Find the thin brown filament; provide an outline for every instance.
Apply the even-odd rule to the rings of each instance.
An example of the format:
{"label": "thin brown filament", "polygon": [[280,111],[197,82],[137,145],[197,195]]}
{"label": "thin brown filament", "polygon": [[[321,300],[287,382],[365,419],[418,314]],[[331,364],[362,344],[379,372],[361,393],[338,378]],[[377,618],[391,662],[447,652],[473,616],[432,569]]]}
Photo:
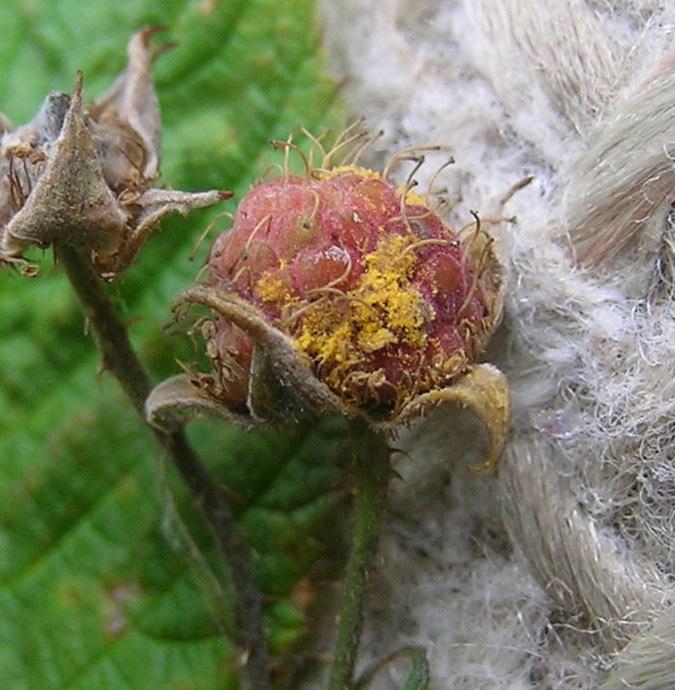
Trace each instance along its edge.
{"label": "thin brown filament", "polygon": [[[515,217],[491,216],[486,217],[482,217],[480,222],[485,225],[491,225],[498,224],[503,222],[507,223],[511,223],[515,222]],[[464,234],[476,224],[475,221],[465,224],[458,232],[458,237]]]}
{"label": "thin brown filament", "polygon": [[336,154],[342,149],[365,137],[368,137],[368,133],[364,131],[361,131],[345,139],[338,144],[336,143],[326,155],[322,161],[322,167],[327,168],[333,167]]}
{"label": "thin brown filament", "polygon": [[250,286],[250,275],[252,270],[249,265],[242,265],[238,270],[232,278],[231,281],[232,284],[236,283],[246,270],[249,272],[249,288]]}
{"label": "thin brown filament", "polygon": [[433,212],[438,215],[443,215],[446,211],[445,207],[447,206],[448,212],[452,207],[450,201],[444,197],[440,197],[435,195],[434,198]]}
{"label": "thin brown filament", "polygon": [[209,264],[205,263],[199,270],[195,279],[195,283],[199,283],[200,280],[202,276],[209,268]]}
{"label": "thin brown filament", "polygon": [[[147,162],[147,155],[144,148],[141,144],[135,146],[137,152],[140,152],[141,163],[137,164],[131,157],[129,153],[127,153],[126,149],[119,145],[115,146],[118,150],[131,166],[143,177],[144,177],[143,171]],[[133,147],[135,143],[131,142],[131,146]]]}
{"label": "thin brown filament", "polygon": [[339,135],[334,143],[332,148],[328,155],[330,155],[337,148],[341,147],[344,140],[351,135],[354,130],[362,125],[365,121],[365,117],[359,117],[353,122],[344,129]]}
{"label": "thin brown filament", "polygon": [[464,311],[468,306],[473,297],[475,290],[477,286],[477,278],[476,274],[474,274],[470,288],[467,293],[466,297],[457,313],[456,319],[459,320]]}
{"label": "thin brown filament", "polygon": [[286,327],[291,325],[295,321],[303,314],[312,308],[319,305],[327,300],[329,298],[326,296],[322,296],[317,300],[304,305],[286,318],[282,319],[282,325]]}
{"label": "thin brown filament", "polygon": [[493,237],[488,237],[488,240],[483,248],[480,256],[479,256],[477,272],[480,279],[483,275],[488,266],[487,258],[490,250],[494,241]]}
{"label": "thin brown filament", "polygon": [[360,158],[370,146],[371,146],[384,135],[384,130],[381,130],[370,136],[365,142],[355,149],[355,151],[346,158],[344,162],[346,165],[357,166]]}
{"label": "thin brown filament", "polygon": [[15,211],[16,210],[20,209],[23,204],[23,193],[17,174],[14,161],[15,160],[15,156],[14,152],[11,152],[9,158],[9,165],[8,176],[10,184],[10,189],[11,201]]}
{"label": "thin brown filament", "polygon": [[437,238],[430,238],[428,239],[420,240],[410,245],[404,249],[398,257],[398,260],[402,259],[406,254],[425,246],[437,245],[453,247],[457,245],[456,241],[452,240]]}
{"label": "thin brown filament", "polygon": [[313,224],[320,207],[321,198],[317,190],[312,187],[310,190],[314,197],[314,205],[312,211],[310,215],[310,220],[312,224]]}
{"label": "thin brown filament", "polygon": [[433,186],[437,180],[442,171],[455,163],[454,157],[450,156],[434,173],[429,182],[427,188],[427,196],[431,196],[433,193]]}
{"label": "thin brown filament", "polygon": [[[248,251],[256,234],[257,234],[267,220],[271,223],[272,214],[267,214],[257,224],[243,247],[227,272],[231,274],[237,264],[242,261],[247,261],[248,257]],[[246,263],[238,270],[234,277],[230,278],[232,283],[236,282],[244,268],[252,269]],[[250,276],[249,278],[249,288],[250,286]],[[268,233],[269,231],[269,224],[268,226]]]}
{"label": "thin brown filament", "polygon": [[534,175],[528,175],[523,178],[514,184],[504,195],[498,202],[501,210],[515,194],[515,193],[527,186],[534,180]]}
{"label": "thin brown filament", "polygon": [[408,216],[406,199],[409,192],[418,185],[417,181],[413,179],[414,175],[424,163],[424,156],[416,158],[412,158],[409,160],[416,160],[417,163],[409,175],[404,186],[402,188],[400,200],[400,213],[407,230],[412,234],[412,227]]}
{"label": "thin brown filament", "polygon": [[[177,358],[176,357],[175,361],[181,370],[190,377],[194,376],[194,371],[191,366]],[[193,347],[196,351],[197,344],[192,331],[189,331]]]}
{"label": "thin brown filament", "polygon": [[386,179],[393,168],[400,163],[407,160],[419,160],[420,156],[414,155],[416,152],[427,151],[440,151],[449,147],[438,145],[428,145],[424,146],[413,146],[404,148],[393,155],[387,163],[381,177]]}
{"label": "thin brown filament", "polygon": [[352,260],[350,255],[347,251],[343,249],[344,253],[346,254],[348,263],[344,272],[338,277],[334,279],[325,285],[318,288],[314,288],[309,290],[305,292],[305,295],[312,295],[317,293],[317,291],[323,290],[327,288],[333,288],[344,280],[348,277],[352,269]]}
{"label": "thin brown filament", "polygon": [[292,150],[298,154],[304,165],[306,176],[309,180],[312,168],[309,161],[303,151],[292,140],[292,135],[289,135],[289,138],[285,141],[272,140],[270,143],[277,150],[284,149],[284,176],[289,177],[290,151]]}
{"label": "thin brown filament", "polygon": [[486,259],[492,243],[492,239],[490,237],[489,240],[485,245],[478,260],[476,270],[473,274],[471,285],[466,297],[457,313],[457,320],[459,320],[464,311],[468,306],[475,293],[480,278],[485,270],[487,263]]}
{"label": "thin brown filament", "polygon": [[202,244],[211,232],[215,226],[222,218],[227,217],[232,218],[232,214],[226,210],[217,214],[207,226],[205,230],[201,233],[194,246],[191,253],[188,258],[189,261],[193,261]]}
{"label": "thin brown filament", "polygon": [[322,167],[315,167],[312,171],[312,178],[320,180],[330,176],[331,171],[329,169]]}
{"label": "thin brown filament", "polygon": [[371,305],[361,298],[353,295],[347,294],[336,288],[326,286],[321,288],[315,288],[313,293],[318,294],[325,293],[328,295],[333,295],[348,302],[354,302],[359,304],[372,312],[372,313],[381,324],[382,320],[380,315],[373,305]]}
{"label": "thin brown filament", "polygon": [[284,150],[284,176],[287,178],[289,175],[290,153],[290,145],[292,141],[293,136],[291,132],[286,140],[286,144]]}
{"label": "thin brown filament", "polygon": [[259,182],[264,182],[271,171],[276,169],[279,173],[279,174],[283,175],[283,167],[278,163],[272,163],[264,169],[259,178]]}
{"label": "thin brown filament", "polygon": [[315,136],[304,127],[301,127],[301,131],[310,141],[312,145],[309,154],[309,161],[312,168],[313,168],[313,156],[316,149],[320,152],[322,160],[326,157],[326,151],[321,141],[327,136],[328,132],[323,132],[320,136]]}
{"label": "thin brown filament", "polygon": [[293,136],[291,132],[286,141],[276,140],[270,140],[270,145],[276,150],[284,150],[283,169],[283,176],[288,178],[289,174],[289,151]]}
{"label": "thin brown filament", "polygon": [[405,161],[419,161],[420,157],[412,154],[395,154],[389,161],[386,165],[382,173],[383,179],[388,180],[391,170],[397,165]]}
{"label": "thin brown filament", "polygon": [[411,171],[406,179],[404,187],[407,193],[412,187],[417,185],[417,181],[414,181],[414,176],[419,170],[425,162],[425,156],[423,155],[416,158],[411,158],[410,160],[416,161],[416,164]]}
{"label": "thin brown filament", "polygon": [[[432,209],[427,209],[423,214],[413,216],[407,215],[406,216],[409,222],[424,220],[434,213]],[[390,217],[384,221],[384,226],[392,223],[405,222],[404,216],[400,215]]]}
{"label": "thin brown filament", "polygon": [[185,320],[187,318],[190,311],[193,306],[193,304],[189,302],[182,301],[173,305],[171,309],[174,319],[178,322]]}
{"label": "thin brown filament", "polygon": [[22,163],[23,169],[27,184],[27,188],[26,199],[32,191],[32,182],[31,177],[28,170],[28,164],[27,157],[23,155],[22,159]]}
{"label": "thin brown filament", "polygon": [[[475,291],[481,270],[484,251],[490,246],[489,241],[484,247],[475,269],[472,273],[472,282],[465,298],[457,313],[456,317],[458,321],[466,308],[467,308],[472,298]],[[479,216],[475,211],[471,210],[470,214],[474,217],[475,221],[468,226],[469,227],[475,224],[475,231],[471,240],[469,241],[472,243],[476,241],[480,235],[481,229],[481,220]],[[462,265],[465,266],[465,254],[462,258]]]}
{"label": "thin brown filament", "polygon": [[470,214],[474,217],[475,221],[476,228],[475,232],[474,241],[479,236],[481,229],[481,220],[477,212],[470,210]]}
{"label": "thin brown filament", "polygon": [[268,234],[270,229],[272,216],[271,214],[267,214],[258,222],[249,236],[245,245],[242,251],[242,254],[246,254],[248,252],[255,237],[265,223],[268,223],[268,229],[267,227]]}

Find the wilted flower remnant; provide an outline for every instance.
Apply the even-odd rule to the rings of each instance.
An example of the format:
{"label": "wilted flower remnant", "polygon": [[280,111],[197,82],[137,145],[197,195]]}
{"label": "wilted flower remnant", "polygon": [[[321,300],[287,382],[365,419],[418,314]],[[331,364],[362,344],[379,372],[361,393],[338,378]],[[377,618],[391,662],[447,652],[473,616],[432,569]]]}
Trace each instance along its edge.
{"label": "wilted flower remnant", "polygon": [[82,76],[77,75],[73,96],[59,92],[49,93],[37,115],[27,124],[13,130],[5,118],[0,117],[0,264],[20,264],[28,274],[35,270],[23,260],[23,253],[30,244],[45,248],[53,244],[64,244],[91,255],[98,273],[104,277],[112,277],[129,266],[140,248],[165,215],[174,212],[185,214],[194,208],[211,205],[230,195],[223,192],[190,193],[150,188],[159,174],[160,138],[160,113],[150,71],[153,58],[162,48],[153,49],[148,42],[155,30],[147,29],[134,34],[128,46],[128,66],[106,94],[87,108],[82,103]]}
{"label": "wilted flower remnant", "polygon": [[[173,378],[154,393],[148,404],[152,415],[165,406],[209,408],[245,424],[291,421],[310,415],[338,411],[349,417],[363,417],[374,430],[388,431],[447,401],[471,407],[485,423],[492,443],[484,463],[474,469],[493,470],[504,441],[509,421],[509,396],[504,378],[494,366],[475,363],[500,320],[502,304],[502,272],[493,241],[477,220],[458,234],[442,221],[431,207],[428,199],[414,192],[412,179],[399,188],[384,175],[352,163],[332,167],[333,152],[321,151],[323,160],[316,169],[307,161],[305,175],[290,174],[287,164],[280,177],[256,185],[238,206],[232,229],[216,238],[209,260],[207,282],[186,292],[181,300],[210,307],[213,316],[201,325],[213,367],[212,374]],[[350,137],[349,131],[334,146],[341,149]],[[293,143],[282,143],[288,154]]]}

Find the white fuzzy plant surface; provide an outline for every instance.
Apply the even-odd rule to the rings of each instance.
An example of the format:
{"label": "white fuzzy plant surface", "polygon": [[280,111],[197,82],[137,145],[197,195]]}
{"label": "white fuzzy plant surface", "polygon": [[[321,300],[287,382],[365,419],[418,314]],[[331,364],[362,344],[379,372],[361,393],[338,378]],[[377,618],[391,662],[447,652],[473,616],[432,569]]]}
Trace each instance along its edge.
{"label": "white fuzzy plant surface", "polygon": [[[352,115],[364,115],[368,129],[385,133],[368,155],[375,166],[405,146],[442,143],[448,150],[431,156],[416,176],[422,189],[450,153],[456,162],[437,177],[431,191],[448,200],[447,220],[457,227],[471,221],[470,209],[484,219],[509,218],[491,225],[509,274],[504,323],[487,358],[508,373],[515,412],[509,444],[496,478],[470,476],[463,467],[480,455],[480,428],[468,415],[439,410],[398,442],[404,450],[389,512],[362,645],[362,666],[410,643],[427,648],[434,690],[624,688],[667,690],[675,687],[675,549],[675,0],[322,0],[321,19],[330,69],[346,81],[343,92]],[[387,667],[373,688],[400,688],[404,669]],[[504,201],[512,187],[531,175],[532,181]]]}

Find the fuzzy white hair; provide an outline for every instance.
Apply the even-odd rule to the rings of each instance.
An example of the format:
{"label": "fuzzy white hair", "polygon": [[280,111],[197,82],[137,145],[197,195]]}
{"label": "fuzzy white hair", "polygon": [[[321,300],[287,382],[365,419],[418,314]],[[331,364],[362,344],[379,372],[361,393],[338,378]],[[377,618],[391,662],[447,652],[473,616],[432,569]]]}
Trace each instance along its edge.
{"label": "fuzzy white hair", "polygon": [[[385,130],[371,161],[377,164],[405,145],[446,144],[457,163],[437,177],[433,188],[450,201],[449,221],[463,226],[473,208],[483,217],[514,218],[494,225],[509,275],[504,326],[488,356],[510,376],[515,408],[512,437],[496,479],[468,477],[463,467],[478,455],[478,427],[468,416],[439,410],[402,440],[405,450],[385,535],[362,651],[373,660],[405,644],[422,644],[429,651],[434,689],[636,688],[665,690],[675,688],[675,461],[675,99],[674,0],[322,0],[320,13],[332,72],[347,79],[344,94],[352,114],[364,115],[370,130]],[[391,669],[377,687],[400,688],[400,669]],[[509,189],[531,175],[532,182],[509,197]],[[430,180],[435,165],[425,166]]]}

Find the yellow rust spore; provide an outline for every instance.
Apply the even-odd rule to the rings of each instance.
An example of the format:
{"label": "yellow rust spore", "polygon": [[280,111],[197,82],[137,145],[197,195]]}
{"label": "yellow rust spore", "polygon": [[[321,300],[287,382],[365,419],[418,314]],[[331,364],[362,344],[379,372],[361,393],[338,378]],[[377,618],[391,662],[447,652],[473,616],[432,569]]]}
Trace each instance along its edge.
{"label": "yellow rust spore", "polygon": [[425,196],[422,195],[413,190],[404,188],[405,187],[399,187],[398,190],[400,194],[405,194],[405,202],[407,205],[420,206],[428,207],[428,201]]}
{"label": "yellow rust spore", "polygon": [[[367,355],[387,347],[405,345],[415,348],[425,348],[427,341],[425,325],[434,319],[433,310],[410,280],[417,261],[415,252],[404,252],[416,239],[410,235],[390,235],[382,238],[374,251],[363,256],[364,271],[355,286],[342,296],[332,295],[328,306],[324,302],[309,310],[301,322],[296,338],[297,347],[307,354],[324,373],[327,384],[335,391],[346,394],[351,381],[352,368],[362,362]],[[375,382],[378,372],[371,372]],[[406,391],[401,391],[402,398],[407,397]]]}
{"label": "yellow rust spore", "polygon": [[348,174],[354,174],[364,179],[372,179],[381,180],[382,178],[381,174],[377,171],[352,165],[336,166],[329,170],[319,169],[315,169],[312,174],[318,179],[324,180],[333,178],[337,176]]}
{"label": "yellow rust spore", "polygon": [[[351,165],[345,165],[343,166],[338,166],[329,170],[319,169],[315,169],[312,174],[317,179],[324,180],[347,174],[353,174],[365,180],[383,180],[381,173],[377,171]],[[409,205],[422,206],[428,206],[428,201],[425,196],[403,186],[399,186],[398,191],[400,195],[405,197],[405,203]]]}
{"label": "yellow rust spore", "polygon": [[258,296],[265,302],[288,302],[291,298],[291,294],[287,285],[273,273],[265,273],[258,281],[256,285]]}

